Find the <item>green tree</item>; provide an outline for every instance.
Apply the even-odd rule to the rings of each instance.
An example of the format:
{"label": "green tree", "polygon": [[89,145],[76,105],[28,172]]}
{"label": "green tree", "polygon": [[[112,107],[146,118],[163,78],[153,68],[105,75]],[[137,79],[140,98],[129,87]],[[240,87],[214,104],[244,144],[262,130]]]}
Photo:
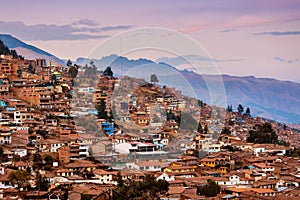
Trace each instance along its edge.
{"label": "green tree", "polygon": [[229,112],[233,112],[232,105],[228,105],[226,111]]}
{"label": "green tree", "polygon": [[159,81],[156,75],[157,74],[152,74],[150,77],[150,82],[154,83],[154,86],[156,82],[157,84]]}
{"label": "green tree", "polygon": [[207,197],[213,197],[220,193],[221,187],[214,181],[210,179],[208,179],[207,182],[207,184],[203,187],[199,189],[201,195],[205,195]]}
{"label": "green tree", "polygon": [[37,185],[37,189],[41,191],[48,191],[49,185],[50,187],[50,182],[38,172],[37,171],[36,177]]}
{"label": "green tree", "polygon": [[117,186],[121,188],[122,187],[124,186],[124,182],[121,175],[120,170],[117,174]]}
{"label": "green tree", "polygon": [[113,72],[111,68],[112,67],[107,66],[109,67],[105,67],[107,68],[103,71],[103,75],[106,76],[112,77],[113,76]]}
{"label": "green tree", "polygon": [[106,108],[106,101],[105,103],[104,99],[101,99],[99,103],[95,106],[97,110],[98,114],[98,118],[101,119],[106,119],[108,118],[108,114]]}
{"label": "green tree", "polygon": [[163,194],[169,190],[169,183],[165,180],[159,180],[157,181],[155,177],[152,175],[147,174],[144,179],[143,181],[137,181],[129,180],[125,185],[124,183],[122,187],[117,186],[117,192],[124,196],[128,197],[130,199],[157,199],[159,196],[159,194]]}
{"label": "green tree", "polygon": [[188,113],[186,112],[182,112],[181,114],[180,127],[181,129],[194,131],[194,129],[195,131],[198,125],[197,121]]}
{"label": "green tree", "polygon": [[249,131],[249,135],[247,138],[247,142],[265,144],[274,144],[278,142],[278,137],[273,129],[271,124],[266,122],[262,125],[258,125],[256,126],[256,130],[251,130]]}
{"label": "green tree", "polygon": [[245,116],[249,116],[250,117],[251,116],[251,112],[249,107],[248,106],[245,112]]}
{"label": "green tree", "polygon": [[4,157],[4,153],[3,155],[4,152],[1,146],[0,147],[0,160],[2,164]]}
{"label": "green tree", "polygon": [[72,65],[72,63],[70,59],[68,59],[67,64],[68,67],[71,67]]}
{"label": "green tree", "polygon": [[28,185],[28,181],[30,177],[30,174],[25,170],[18,170],[11,172],[8,178],[11,184],[13,185],[17,185],[18,189],[20,189],[26,187]]}
{"label": "green tree", "polygon": [[207,134],[209,130],[207,124],[205,124],[204,131],[203,133]]}
{"label": "green tree", "polygon": [[42,169],[43,165],[42,160],[42,156],[38,153],[37,153],[33,155],[33,160],[34,164],[33,165],[33,169],[36,170]]}
{"label": "green tree", "polygon": [[199,121],[197,131],[199,133],[203,133],[203,129],[201,123]]}
{"label": "green tree", "polygon": [[231,135],[231,132],[228,127],[224,127],[221,132],[221,134]]}
{"label": "green tree", "polygon": [[76,66],[71,66],[69,69],[69,73],[72,78],[75,78],[77,76],[78,72],[78,70]]}
{"label": "green tree", "polygon": [[239,114],[240,112],[240,114],[244,112],[244,107],[240,104],[239,103],[237,110]]}
{"label": "green tree", "polygon": [[8,47],[0,40],[0,54],[9,55],[10,53],[10,51]]}
{"label": "green tree", "polygon": [[29,64],[28,67],[28,71],[33,74],[35,73],[35,69],[33,68],[32,64]]}

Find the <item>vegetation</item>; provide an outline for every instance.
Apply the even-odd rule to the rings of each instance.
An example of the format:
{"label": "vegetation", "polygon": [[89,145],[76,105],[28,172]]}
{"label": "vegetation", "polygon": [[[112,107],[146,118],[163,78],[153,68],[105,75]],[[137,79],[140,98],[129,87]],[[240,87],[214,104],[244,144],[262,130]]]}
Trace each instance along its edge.
{"label": "vegetation", "polygon": [[101,99],[99,103],[95,106],[97,110],[98,114],[98,118],[101,119],[106,119],[108,118],[108,114],[106,108],[106,101],[105,103],[104,99]]}
{"label": "vegetation", "polygon": [[26,187],[28,185],[28,181],[30,177],[30,173],[29,175],[28,171],[24,170],[18,170],[11,172],[11,173],[8,178],[11,184],[13,185],[17,185],[18,189],[20,189]]}
{"label": "vegetation", "polygon": [[152,74],[150,77],[150,82],[155,84],[156,83],[160,82],[159,81],[156,75],[157,74]]}
{"label": "vegetation", "polygon": [[196,130],[197,125],[198,127],[198,123],[189,113],[185,112],[183,112],[181,113],[180,128],[186,130],[192,130],[190,131]]}
{"label": "vegetation", "polygon": [[117,184],[117,192],[124,196],[125,196],[130,199],[157,199],[158,196],[168,191],[169,187],[169,183],[167,181],[163,180],[159,180],[157,181],[155,177],[152,175],[146,175],[143,181],[133,181],[131,180],[127,182],[124,182],[121,177],[120,173],[118,173]]}
{"label": "vegetation", "polygon": [[1,54],[6,55],[13,55],[11,56],[15,59],[19,59],[17,58],[24,60],[24,59],[23,57],[18,55],[16,51],[14,49],[10,50],[0,39],[0,56]]}
{"label": "vegetation", "polygon": [[221,187],[214,181],[210,179],[209,180],[208,178],[207,183],[204,187],[199,188],[199,191],[201,195],[205,195],[207,197],[213,197],[220,193]]}
{"label": "vegetation", "polygon": [[78,73],[78,69],[77,65],[73,65],[75,66],[71,66],[69,69],[69,73],[72,78],[75,78],[76,77]]}
{"label": "vegetation", "polygon": [[43,176],[39,173],[37,173],[36,177],[37,185],[36,185],[38,190],[43,191],[48,191],[49,185],[50,187],[50,183],[45,177],[41,177]]}
{"label": "vegetation", "polygon": [[278,141],[278,137],[273,129],[271,124],[266,122],[262,125],[258,125],[256,126],[256,130],[253,130],[249,131],[249,135],[247,139],[247,142],[263,144],[276,144]]}
{"label": "vegetation", "polygon": [[240,104],[239,103],[237,110],[239,114],[242,114],[244,111],[244,107]]}
{"label": "vegetation", "polygon": [[251,117],[249,116],[251,116],[251,112],[249,107],[247,107],[247,108],[244,115],[247,116]]}
{"label": "vegetation", "polygon": [[233,112],[233,110],[232,105],[228,105],[226,111],[229,112]]}
{"label": "vegetation", "polygon": [[229,128],[228,127],[224,127],[221,132],[221,134],[230,135],[231,135],[231,132]]}
{"label": "vegetation", "polygon": [[107,68],[103,71],[103,75],[106,76],[112,77],[113,75],[113,70],[112,72],[111,67],[105,67]]}

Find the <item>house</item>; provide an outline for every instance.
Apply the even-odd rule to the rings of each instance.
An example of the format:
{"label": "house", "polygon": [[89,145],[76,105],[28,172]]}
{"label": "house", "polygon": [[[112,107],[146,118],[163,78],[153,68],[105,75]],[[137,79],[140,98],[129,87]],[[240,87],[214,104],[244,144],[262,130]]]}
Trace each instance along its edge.
{"label": "house", "polygon": [[275,170],[274,166],[270,166],[265,164],[266,163],[255,163],[253,164],[254,166],[257,170],[265,173],[270,172],[274,172]]}
{"label": "house", "polygon": [[170,167],[165,167],[163,170],[163,172],[171,172],[175,173],[182,172],[195,172],[195,171],[197,167],[198,166],[168,166]]}
{"label": "house", "polygon": [[265,145],[261,144],[255,144],[252,146],[252,150],[253,154],[255,154],[256,156],[260,155],[258,154],[261,153],[265,152]]}
{"label": "house", "polygon": [[223,178],[220,180],[221,179],[216,179],[217,183],[221,186],[232,187],[236,187],[241,188],[250,187],[251,185],[249,179],[243,178],[242,179],[239,175],[233,174],[235,175],[228,176],[227,178]]}
{"label": "house", "polygon": [[100,183],[105,184],[116,184],[116,181],[113,180],[114,173],[113,172],[109,172],[105,170],[101,169],[95,169],[94,171],[93,169],[93,174],[96,176],[93,178],[99,180]]}
{"label": "house", "polygon": [[161,171],[162,164],[160,162],[156,161],[150,162],[152,161],[147,161],[143,162],[140,162],[131,164],[127,164],[127,167],[130,168],[139,170],[144,171]]}
{"label": "house", "polygon": [[9,179],[10,178],[8,178],[10,174],[13,170],[9,169],[5,169],[4,167],[0,167],[0,189],[12,188],[13,186],[10,184]]}
{"label": "house", "polygon": [[157,180],[165,180],[169,182],[170,181],[175,181],[175,178],[173,173],[168,173],[164,172],[159,174],[158,175],[156,179]]}

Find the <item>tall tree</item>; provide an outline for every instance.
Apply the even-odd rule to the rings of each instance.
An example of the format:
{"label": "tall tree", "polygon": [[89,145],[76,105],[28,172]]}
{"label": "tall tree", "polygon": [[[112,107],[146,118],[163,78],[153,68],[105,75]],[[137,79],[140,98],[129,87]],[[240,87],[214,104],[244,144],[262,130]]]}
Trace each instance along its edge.
{"label": "tall tree", "polygon": [[103,71],[103,75],[106,76],[112,77],[113,76],[113,72],[110,66],[106,67],[107,68]]}
{"label": "tall tree", "polygon": [[199,121],[197,131],[199,133],[203,133],[203,129],[201,123]]}
{"label": "tall tree", "polygon": [[17,185],[18,189],[20,189],[26,187],[28,185],[28,181],[30,177],[30,173],[29,175],[28,171],[24,170],[18,170],[11,172],[8,178],[11,184],[13,185]]}
{"label": "tall tree", "polygon": [[108,118],[108,114],[106,108],[106,101],[105,103],[104,99],[101,99],[99,103],[95,106],[98,112],[98,118],[100,119],[104,119],[106,120]]}
{"label": "tall tree", "polygon": [[49,185],[50,187],[50,182],[38,172],[36,174],[37,188],[38,190],[43,191],[48,191]]}
{"label": "tall tree", "polygon": [[240,104],[239,104],[237,109],[238,113],[242,114],[244,111],[244,107]]}
{"label": "tall tree", "polygon": [[226,111],[229,112],[233,112],[232,105],[228,105]]}
{"label": "tall tree", "polygon": [[200,194],[205,195],[207,197],[213,197],[220,193],[221,187],[214,181],[210,179],[209,180],[208,178],[207,183],[204,187],[200,188]]}
{"label": "tall tree", "polygon": [[251,130],[249,131],[249,135],[247,138],[247,142],[265,144],[274,144],[278,142],[278,137],[273,129],[271,124],[266,122],[262,125],[258,125],[256,126],[256,130]]}
{"label": "tall tree", "polygon": [[251,116],[251,112],[249,107],[248,106],[245,112],[245,115],[250,117]]}
{"label": "tall tree", "polygon": [[74,66],[71,66],[69,69],[69,73],[72,78],[75,78],[76,77],[78,73],[78,69]]}
{"label": "tall tree", "polygon": [[205,124],[204,131],[205,134],[207,134],[209,130],[207,124]]}
{"label": "tall tree", "polygon": [[150,77],[150,82],[154,83],[154,84],[159,82],[158,78],[157,78],[156,74],[152,74]]}
{"label": "tall tree", "polygon": [[72,65],[72,63],[70,59],[68,59],[67,64],[68,67],[71,67]]}

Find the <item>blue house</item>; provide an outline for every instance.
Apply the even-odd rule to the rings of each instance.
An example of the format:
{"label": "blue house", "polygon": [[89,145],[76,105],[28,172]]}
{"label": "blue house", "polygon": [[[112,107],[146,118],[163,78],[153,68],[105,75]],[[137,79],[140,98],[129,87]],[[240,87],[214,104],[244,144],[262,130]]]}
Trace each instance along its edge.
{"label": "blue house", "polygon": [[105,132],[107,135],[113,135],[114,133],[114,123],[104,122],[102,122],[102,128]]}
{"label": "blue house", "polygon": [[0,107],[6,107],[7,106],[7,102],[3,100],[0,100]]}

